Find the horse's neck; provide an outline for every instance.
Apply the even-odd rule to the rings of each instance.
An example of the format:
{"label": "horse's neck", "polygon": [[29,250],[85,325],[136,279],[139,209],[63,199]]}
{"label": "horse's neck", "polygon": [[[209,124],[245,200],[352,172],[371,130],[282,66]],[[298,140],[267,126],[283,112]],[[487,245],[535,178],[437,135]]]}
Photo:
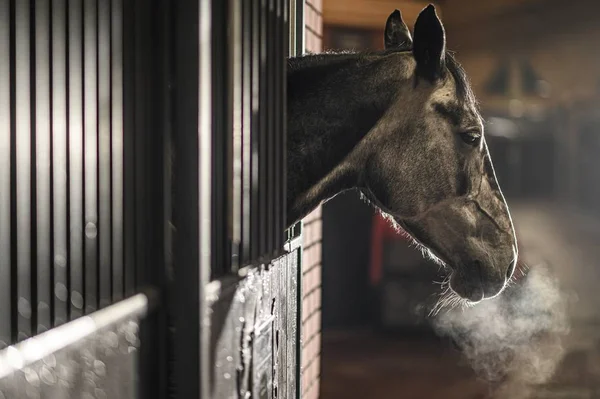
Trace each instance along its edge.
{"label": "horse's neck", "polygon": [[303,217],[322,202],[342,191],[357,186],[360,166],[347,163],[348,156],[379,119],[388,107],[397,91],[379,72],[383,57],[344,54],[340,55],[323,55],[291,60],[288,79],[288,222],[292,223]]}

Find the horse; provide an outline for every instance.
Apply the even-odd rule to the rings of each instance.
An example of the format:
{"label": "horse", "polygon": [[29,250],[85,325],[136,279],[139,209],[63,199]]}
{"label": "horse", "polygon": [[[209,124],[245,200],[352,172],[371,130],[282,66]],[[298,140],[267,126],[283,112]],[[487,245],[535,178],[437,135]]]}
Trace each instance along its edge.
{"label": "horse", "polygon": [[405,232],[430,256],[447,270],[446,290],[467,306],[499,295],[513,276],[518,256],[517,240],[508,206],[498,184],[484,135],[483,120],[465,72],[452,53],[446,49],[446,33],[433,5],[428,5],[417,16],[412,36],[399,10],[394,10],[386,20],[384,32],[384,51],[308,54],[288,59],[287,86],[287,181],[288,189],[287,204],[288,226],[298,221],[320,204],[346,190],[356,189],[400,230]]}

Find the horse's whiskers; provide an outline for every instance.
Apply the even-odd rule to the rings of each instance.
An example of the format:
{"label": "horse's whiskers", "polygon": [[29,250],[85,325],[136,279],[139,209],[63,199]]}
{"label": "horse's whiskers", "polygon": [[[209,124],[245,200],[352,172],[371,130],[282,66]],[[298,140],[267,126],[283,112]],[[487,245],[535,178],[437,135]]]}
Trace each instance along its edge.
{"label": "horse's whiskers", "polygon": [[450,286],[450,276],[446,276],[441,282],[433,282],[440,285],[441,291],[435,304],[432,308],[429,313],[429,317],[434,317],[438,315],[441,311],[445,309],[448,311],[450,311],[458,307],[464,308],[471,305],[467,299],[462,298],[453,291]]}

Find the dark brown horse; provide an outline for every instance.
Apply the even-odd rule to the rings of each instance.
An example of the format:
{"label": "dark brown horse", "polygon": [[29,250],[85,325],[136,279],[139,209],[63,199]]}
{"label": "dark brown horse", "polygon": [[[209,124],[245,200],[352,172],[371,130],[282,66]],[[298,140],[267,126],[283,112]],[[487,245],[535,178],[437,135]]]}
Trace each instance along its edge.
{"label": "dark brown horse", "polygon": [[408,233],[434,257],[450,269],[448,281],[452,291],[470,303],[498,295],[512,276],[517,258],[517,244],[509,211],[497,182],[483,134],[483,127],[476,101],[463,70],[446,48],[445,32],[432,4],[420,13],[415,25],[413,39],[398,10],[389,15],[385,28],[385,50],[381,52],[308,55],[289,60],[288,85],[288,224],[297,221],[321,203],[345,190],[356,188],[373,204]]}

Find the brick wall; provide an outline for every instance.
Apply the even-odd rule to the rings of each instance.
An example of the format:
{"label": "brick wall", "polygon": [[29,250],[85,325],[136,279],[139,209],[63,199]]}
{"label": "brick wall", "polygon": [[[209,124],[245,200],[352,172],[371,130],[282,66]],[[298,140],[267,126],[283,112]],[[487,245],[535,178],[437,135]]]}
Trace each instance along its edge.
{"label": "brick wall", "polygon": [[323,24],[322,17],[322,4],[323,0],[306,0],[304,17],[306,30],[305,35],[305,43],[307,52],[317,53],[322,51]]}
{"label": "brick wall", "polygon": [[[321,206],[303,220],[303,252],[302,267],[303,271],[302,292],[302,365],[301,398],[306,399],[316,399],[319,395],[319,390],[321,339],[321,235],[322,231],[321,222]],[[306,52],[316,53],[322,51],[322,0],[307,0],[305,6],[305,12],[304,16],[306,25],[305,36]]]}

